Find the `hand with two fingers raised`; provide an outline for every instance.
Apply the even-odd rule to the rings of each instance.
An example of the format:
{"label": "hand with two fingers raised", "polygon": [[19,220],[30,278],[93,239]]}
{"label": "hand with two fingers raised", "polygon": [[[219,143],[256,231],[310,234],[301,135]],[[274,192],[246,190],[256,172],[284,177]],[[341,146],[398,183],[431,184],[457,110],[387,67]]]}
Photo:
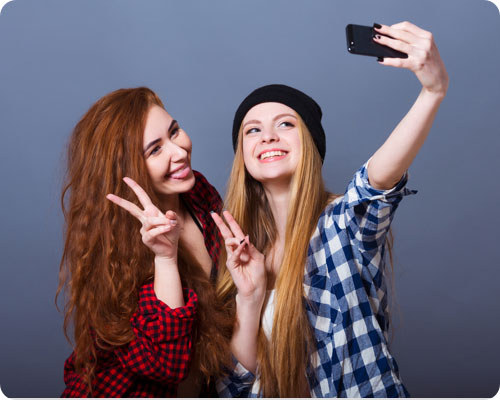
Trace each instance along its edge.
{"label": "hand with two fingers raised", "polygon": [[224,221],[217,213],[213,212],[211,214],[214,221],[218,227],[225,241],[225,245],[227,253],[227,260],[226,265],[238,290],[237,300],[262,306],[266,291],[266,281],[265,256],[257,250],[253,244],[249,241],[249,237],[243,233],[239,225],[228,211],[224,211],[223,215],[227,222],[227,225]]}
{"label": "hand with two fingers raised", "polygon": [[431,32],[426,31],[411,23],[405,21],[391,26],[375,24],[374,30],[383,35],[375,35],[373,40],[378,43],[408,54],[408,58],[392,58],[388,57],[379,62],[382,64],[411,70],[417,77],[425,90],[443,96],[445,95],[449,84],[449,80],[447,72],[438,50]]}
{"label": "hand with two fingers raised", "polygon": [[239,225],[227,210],[223,214],[227,223],[215,212],[210,213],[225,240],[225,245],[227,252],[227,267],[237,289],[236,300],[236,322],[231,340],[231,350],[235,358],[248,370],[255,373],[257,369],[257,347],[258,335],[261,318],[261,314],[266,292],[266,279],[265,256],[257,250],[249,240],[248,236],[243,233]]}
{"label": "hand with two fingers raised", "polygon": [[135,193],[144,209],[142,210],[136,205],[113,194],[108,194],[106,197],[111,201],[126,210],[141,222],[142,226],[140,231],[143,243],[153,251],[155,255],[154,266],[154,288],[157,298],[173,309],[185,305],[181,280],[178,268],[177,257],[178,244],[180,233],[180,225],[176,213],[170,210],[163,214],[152,202],[150,198],[144,190],[132,179],[125,177],[124,181]]}
{"label": "hand with two fingers raised", "polygon": [[126,210],[141,222],[142,226],[140,230],[143,243],[154,252],[156,257],[167,259],[176,262],[177,260],[177,251],[180,232],[180,225],[177,218],[177,214],[173,211],[168,211],[164,214],[153,204],[145,191],[132,179],[125,177],[124,181],[135,193],[144,209],[143,211],[135,204],[112,194],[105,196],[111,201]]}

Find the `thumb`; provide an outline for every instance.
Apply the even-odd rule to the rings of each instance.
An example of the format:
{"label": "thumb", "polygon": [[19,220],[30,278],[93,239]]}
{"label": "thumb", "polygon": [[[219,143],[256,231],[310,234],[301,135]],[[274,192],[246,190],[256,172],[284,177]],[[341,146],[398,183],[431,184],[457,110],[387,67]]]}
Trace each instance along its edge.
{"label": "thumb", "polygon": [[175,212],[171,210],[169,210],[165,212],[165,216],[173,226],[178,225],[179,221]]}
{"label": "thumb", "polygon": [[248,251],[249,253],[252,258],[258,258],[259,256],[263,256],[262,253],[261,254],[254,245],[248,241],[248,247],[247,245]]}

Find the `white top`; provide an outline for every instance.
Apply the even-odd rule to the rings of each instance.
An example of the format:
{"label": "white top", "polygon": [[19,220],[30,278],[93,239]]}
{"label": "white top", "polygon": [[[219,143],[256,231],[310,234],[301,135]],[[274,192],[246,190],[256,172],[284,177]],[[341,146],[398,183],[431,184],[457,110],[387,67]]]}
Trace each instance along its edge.
{"label": "white top", "polygon": [[268,340],[271,341],[274,313],[275,306],[274,302],[275,294],[275,289],[267,290],[267,295],[268,299],[262,317],[262,327],[265,334]]}

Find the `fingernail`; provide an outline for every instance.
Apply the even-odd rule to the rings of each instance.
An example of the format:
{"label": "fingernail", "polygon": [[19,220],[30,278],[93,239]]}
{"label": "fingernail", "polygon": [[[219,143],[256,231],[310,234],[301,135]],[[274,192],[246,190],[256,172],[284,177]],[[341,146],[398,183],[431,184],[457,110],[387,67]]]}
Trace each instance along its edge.
{"label": "fingernail", "polygon": [[384,58],[382,57],[378,57],[377,60],[379,62],[383,62],[384,60]]}
{"label": "fingernail", "polygon": [[376,34],[374,37],[377,39],[381,39],[381,35]]}
{"label": "fingernail", "polygon": [[211,209],[210,213],[213,214],[216,212],[212,210]]}
{"label": "fingernail", "polygon": [[381,24],[376,23],[375,24],[374,22],[373,27],[379,29],[383,27],[380,25]]}
{"label": "fingernail", "polygon": [[241,245],[245,240],[245,238],[243,238],[240,242]]}

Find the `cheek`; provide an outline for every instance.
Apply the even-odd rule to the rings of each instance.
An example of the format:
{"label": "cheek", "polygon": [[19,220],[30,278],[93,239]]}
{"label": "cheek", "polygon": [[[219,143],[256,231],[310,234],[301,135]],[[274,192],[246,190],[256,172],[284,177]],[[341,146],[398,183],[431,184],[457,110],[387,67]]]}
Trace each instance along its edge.
{"label": "cheek", "polygon": [[291,139],[290,139],[294,148],[300,150],[302,146],[300,136],[298,131],[295,131],[293,135],[291,137]]}
{"label": "cheek", "polygon": [[157,163],[156,160],[147,160],[146,163],[146,168],[151,179],[154,183],[161,175],[162,177],[162,172]]}
{"label": "cheek", "polygon": [[253,159],[252,154],[251,152],[246,152],[244,149],[243,154],[243,161],[244,165],[247,170],[247,171],[251,172],[253,168],[252,167],[255,162]]}
{"label": "cheek", "polygon": [[192,147],[192,142],[187,134],[184,134],[179,144],[181,147],[189,153],[191,153]]}
{"label": "cheek", "polygon": [[242,145],[242,149],[244,160],[245,162],[249,162],[253,157],[253,156],[255,145],[250,137],[249,139],[244,139]]}
{"label": "cheek", "polygon": [[151,176],[153,175],[153,171],[154,169],[152,164],[150,160],[148,158],[145,162],[146,169],[149,175]]}
{"label": "cheek", "polygon": [[294,153],[294,158],[298,164],[298,160],[300,160],[302,152],[302,145],[299,137],[297,132],[297,134],[293,139],[293,140],[291,144],[294,150],[293,155]]}

